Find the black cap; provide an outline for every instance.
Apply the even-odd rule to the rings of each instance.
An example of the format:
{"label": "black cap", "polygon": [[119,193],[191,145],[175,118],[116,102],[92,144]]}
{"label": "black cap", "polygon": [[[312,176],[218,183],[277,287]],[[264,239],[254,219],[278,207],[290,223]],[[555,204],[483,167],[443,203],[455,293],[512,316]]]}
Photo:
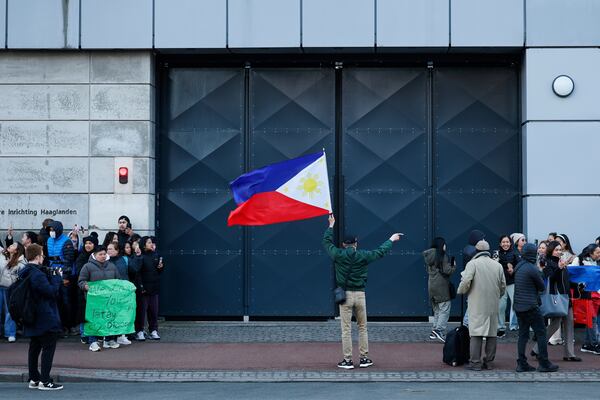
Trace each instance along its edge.
{"label": "black cap", "polygon": [[82,243],[85,244],[86,242],[90,242],[94,244],[94,246],[96,246],[98,245],[98,241],[97,237],[91,236],[87,236],[82,239]]}
{"label": "black cap", "polygon": [[357,235],[350,234],[346,234],[348,235],[344,236],[343,243],[347,245],[351,245],[357,242],[358,238],[357,239]]}

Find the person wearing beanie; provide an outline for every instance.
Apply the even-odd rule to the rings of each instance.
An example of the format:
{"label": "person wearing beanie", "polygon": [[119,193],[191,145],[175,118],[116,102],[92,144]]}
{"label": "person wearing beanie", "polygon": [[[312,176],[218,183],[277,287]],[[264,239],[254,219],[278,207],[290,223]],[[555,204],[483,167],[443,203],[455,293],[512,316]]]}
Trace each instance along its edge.
{"label": "person wearing beanie", "polygon": [[555,372],[559,367],[551,363],[548,358],[545,322],[539,308],[541,303],[540,294],[546,288],[541,273],[536,265],[537,257],[537,249],[534,244],[526,243],[522,249],[522,260],[516,265],[514,273],[514,308],[516,312],[519,324],[518,355],[516,372],[529,372],[537,370],[527,362],[526,351],[530,328],[534,331],[537,338],[538,348],[537,359],[539,365],[537,369],[540,372]]}
{"label": "person wearing beanie", "polygon": [[[119,279],[119,274],[115,265],[110,261],[105,247],[97,245],[87,263],[83,267],[81,270],[78,281],[80,289],[87,294],[89,287],[88,283],[97,281],[113,279]],[[116,349],[120,346],[116,341],[116,337],[110,336],[105,338],[103,347]],[[97,342],[97,338],[91,336],[87,338],[90,345],[89,350],[95,352],[99,351],[100,347]]]}
{"label": "person wearing beanie", "polygon": [[[468,244],[464,248],[462,253],[463,261],[463,270],[471,259],[477,252],[475,245],[481,240],[485,239],[485,235],[482,231],[478,230],[474,230],[470,232],[468,239]],[[468,298],[467,300],[467,309],[463,317],[463,325],[468,327]]]}
{"label": "person wearing beanie", "polygon": [[518,257],[520,257],[522,250],[523,246],[527,243],[526,237],[524,234],[520,233],[512,233],[510,236],[512,243],[513,243],[515,252]]}
{"label": "person wearing beanie", "polygon": [[[470,360],[466,368],[471,370],[492,369],[492,364],[495,358],[496,351],[499,299],[505,294],[506,284],[502,265],[490,257],[489,244],[485,239],[480,239],[475,246],[477,252],[467,264],[465,270],[461,273],[462,278],[456,293],[469,296],[468,312],[470,343]],[[486,338],[485,351],[482,358],[483,338]]]}

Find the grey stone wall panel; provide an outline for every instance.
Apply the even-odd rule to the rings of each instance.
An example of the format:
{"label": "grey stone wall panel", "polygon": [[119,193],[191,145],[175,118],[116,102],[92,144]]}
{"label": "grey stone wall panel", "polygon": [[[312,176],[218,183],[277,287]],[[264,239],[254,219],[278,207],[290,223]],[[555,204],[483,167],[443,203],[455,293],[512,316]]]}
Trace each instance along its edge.
{"label": "grey stone wall panel", "polygon": [[551,1],[545,0],[526,0],[526,25],[527,29],[526,46],[600,46],[600,0],[555,0]]}
{"label": "grey stone wall panel", "polygon": [[117,173],[114,163],[114,158],[110,157],[92,157],[90,160],[90,193],[114,193],[114,178]]}
{"label": "grey stone wall panel", "polygon": [[[549,122],[528,122],[523,128],[524,176],[524,195],[552,194],[557,195],[563,194],[567,195],[580,194],[594,195],[599,193],[597,182],[598,178],[596,163],[598,151],[600,147],[600,122],[565,122],[551,121]],[[552,179],[543,179],[551,171]],[[555,163],[549,162],[554,159]]]}
{"label": "grey stone wall panel", "polygon": [[152,143],[154,124],[147,121],[93,121],[91,124],[91,155],[96,156],[149,156]]}
{"label": "grey stone wall panel", "polygon": [[228,47],[233,48],[296,48],[300,46],[300,0],[230,0],[228,8]]}
{"label": "grey stone wall panel", "polygon": [[0,120],[89,120],[89,87],[85,85],[0,85]]}
{"label": "grey stone wall panel", "polygon": [[152,55],[148,52],[91,52],[91,83],[143,83],[154,84],[152,77]]}
{"label": "grey stone wall panel", "polygon": [[88,194],[0,194],[0,226],[3,230],[7,227],[11,226],[18,231],[34,230],[36,233],[41,227],[42,221],[47,218],[52,218],[61,221],[67,231],[71,229],[74,224],[82,225],[87,228],[89,216]]}
{"label": "grey stone wall panel", "polygon": [[375,41],[374,11],[375,13],[374,0],[304,0],[302,12],[302,46],[307,47],[374,47]]}
{"label": "grey stone wall panel", "polygon": [[8,48],[17,48],[46,49],[79,48],[79,1],[57,0],[22,0],[14,1],[10,0],[8,11]]}
{"label": "grey stone wall panel", "polygon": [[[528,196],[523,199],[524,207],[524,232],[528,237],[528,241],[532,242],[536,239],[546,239],[549,232],[568,232],[572,247],[578,254],[586,245],[594,242],[598,234],[598,227],[600,223],[600,218],[596,212],[600,206],[600,196]],[[561,210],[565,210],[565,218],[552,218],[548,216],[557,215]]]}
{"label": "grey stone wall panel", "polygon": [[436,0],[377,0],[377,47],[449,47],[449,2]]}
{"label": "grey stone wall panel", "polygon": [[[600,120],[600,80],[597,75],[600,70],[600,48],[539,48],[537,49],[527,49],[525,53],[525,71],[523,83],[526,96],[523,100],[524,114],[522,115],[523,121],[534,120]],[[555,95],[552,89],[552,84],[555,78],[560,75],[568,75],[574,80],[574,92],[566,98]]]}
{"label": "grey stone wall panel", "polygon": [[83,121],[0,121],[0,156],[87,156],[89,151],[89,122]]}
{"label": "grey stone wall panel", "polygon": [[133,185],[133,193],[150,193],[150,183],[152,178],[150,175],[150,159],[146,158],[135,158],[133,161],[133,169],[132,173]]}
{"label": "grey stone wall panel", "polygon": [[98,120],[151,120],[152,116],[152,87],[149,85],[91,85],[91,119]]}
{"label": "grey stone wall panel", "polygon": [[148,0],[81,0],[81,47],[85,49],[150,49],[154,46],[152,42],[153,30],[153,12],[152,8],[153,2]]}
{"label": "grey stone wall panel", "polygon": [[0,55],[0,84],[16,84],[35,83],[42,84],[61,83],[66,84],[89,83],[89,53],[85,52],[72,53],[56,52],[8,52]]}
{"label": "grey stone wall panel", "polygon": [[6,45],[6,1],[8,0],[0,0],[0,48],[4,48]]}
{"label": "grey stone wall panel", "polygon": [[221,0],[155,0],[155,40],[154,47],[159,48],[194,48],[223,49],[227,47],[226,17],[226,2]]}
{"label": "grey stone wall panel", "polygon": [[58,158],[0,157],[0,193],[85,193],[89,191],[88,178],[88,158]]}
{"label": "grey stone wall panel", "polygon": [[524,30],[524,0],[451,0],[451,47],[523,47],[525,39]]}
{"label": "grey stone wall panel", "polygon": [[134,231],[153,231],[155,228],[155,196],[146,194],[90,194],[90,224],[94,229],[109,230],[115,229],[117,225],[117,220],[119,216],[126,215],[130,218]]}

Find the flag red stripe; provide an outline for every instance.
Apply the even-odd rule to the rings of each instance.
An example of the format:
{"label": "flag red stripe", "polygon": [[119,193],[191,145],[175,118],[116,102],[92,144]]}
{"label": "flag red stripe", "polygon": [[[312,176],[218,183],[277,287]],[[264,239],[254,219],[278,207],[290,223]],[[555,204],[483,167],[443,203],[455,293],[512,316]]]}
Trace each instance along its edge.
{"label": "flag red stripe", "polygon": [[323,215],[328,215],[329,211],[326,209],[317,207],[294,200],[278,192],[273,191],[254,194],[250,199],[238,206],[235,210],[231,212],[228,218],[228,226],[239,225],[262,225],[285,222],[310,218]]}

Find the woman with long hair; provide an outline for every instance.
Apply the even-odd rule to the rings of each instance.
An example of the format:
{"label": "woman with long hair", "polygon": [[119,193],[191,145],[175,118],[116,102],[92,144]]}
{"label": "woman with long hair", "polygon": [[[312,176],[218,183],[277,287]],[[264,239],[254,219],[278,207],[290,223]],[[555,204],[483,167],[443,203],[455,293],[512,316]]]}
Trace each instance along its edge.
{"label": "woman with long hair", "polygon": [[[546,260],[546,265],[543,271],[544,276],[549,278],[548,284],[550,293],[555,294],[565,294],[570,295],[571,284],[566,260],[563,256],[563,250],[559,241],[552,241],[547,245]],[[547,337],[551,337],[560,327],[562,331],[564,342],[564,361],[582,361],[580,357],[575,356],[574,343],[574,324],[572,303],[569,301],[568,313],[566,317],[554,317],[550,318],[550,323],[547,329]],[[532,351],[533,356],[537,355],[537,344]]]}
{"label": "woman with long hair", "polygon": [[433,241],[430,248],[423,252],[425,263],[425,267],[428,274],[428,290],[429,298],[433,311],[433,325],[431,334],[429,336],[430,339],[437,339],[445,343],[445,334],[450,313],[452,295],[450,292],[450,277],[456,268],[455,263],[450,261],[446,251],[446,243],[444,239],[440,237],[436,237]]}
{"label": "woman with long hair", "polygon": [[5,335],[10,343],[16,342],[16,324],[12,319],[8,309],[7,289],[17,280],[18,273],[27,263],[24,256],[25,248],[20,242],[13,242],[0,256],[0,311],[3,311],[5,315],[4,326]]}
{"label": "woman with long hair", "polygon": [[504,294],[500,299],[499,303],[498,326],[497,336],[501,337],[505,336],[506,328],[506,310],[508,299],[510,298],[511,305],[510,310],[510,320],[516,319],[516,315],[513,309],[514,297],[514,269],[519,261],[513,250],[513,245],[509,235],[501,235],[499,242],[499,246],[497,251],[498,257],[498,262],[502,265],[504,272],[506,283],[506,290]]}
{"label": "woman with long hair", "polygon": [[568,265],[578,265],[579,263],[576,258],[575,251],[572,249],[569,237],[566,234],[562,233],[556,235],[556,240],[560,243],[562,250],[562,255],[561,259]]}

